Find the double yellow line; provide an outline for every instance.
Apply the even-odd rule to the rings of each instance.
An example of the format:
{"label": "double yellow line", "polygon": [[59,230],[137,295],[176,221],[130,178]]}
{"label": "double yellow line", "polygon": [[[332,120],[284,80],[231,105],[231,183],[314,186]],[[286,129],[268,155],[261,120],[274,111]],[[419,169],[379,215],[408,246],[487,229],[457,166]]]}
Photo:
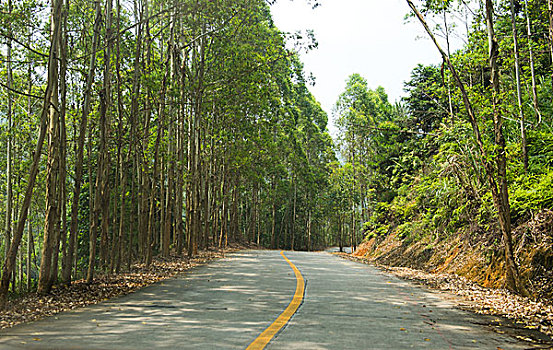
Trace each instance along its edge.
{"label": "double yellow line", "polygon": [[248,346],[246,350],[259,350],[264,349],[273,338],[290,320],[300,306],[303,300],[305,288],[305,282],[301,273],[293,263],[285,256],[284,252],[281,252],[282,257],[286,260],[294,272],[296,279],[296,290],[292,300],[288,306],[270,326],[266,329]]}

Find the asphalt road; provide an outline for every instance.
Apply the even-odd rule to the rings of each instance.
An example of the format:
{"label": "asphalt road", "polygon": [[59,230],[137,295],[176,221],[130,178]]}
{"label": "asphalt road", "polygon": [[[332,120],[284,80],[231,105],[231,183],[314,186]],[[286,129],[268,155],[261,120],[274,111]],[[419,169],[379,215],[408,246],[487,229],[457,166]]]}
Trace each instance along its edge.
{"label": "asphalt road", "polygon": [[[192,270],[181,277],[151,286],[133,294],[86,308],[68,312],[36,322],[0,331],[0,349],[246,349],[290,304],[297,287],[296,275],[289,265],[277,251],[248,251],[230,255],[226,258]],[[344,260],[326,253],[285,252],[286,256],[301,272],[305,281],[305,293],[300,307],[290,321],[268,344],[267,349],[527,349],[532,345],[492,331],[482,317],[453,308],[453,304],[437,293],[428,291],[369,266]]]}

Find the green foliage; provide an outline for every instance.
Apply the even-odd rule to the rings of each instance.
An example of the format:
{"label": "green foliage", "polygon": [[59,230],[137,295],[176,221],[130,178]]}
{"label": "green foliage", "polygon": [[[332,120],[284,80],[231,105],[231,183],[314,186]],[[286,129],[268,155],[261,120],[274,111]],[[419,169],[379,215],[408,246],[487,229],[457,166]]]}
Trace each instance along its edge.
{"label": "green foliage", "polygon": [[538,174],[531,176],[520,176],[512,186],[511,195],[511,214],[514,219],[529,218],[531,214],[536,213],[544,209],[549,209],[553,207],[553,169],[550,169],[550,171],[544,174]]}
{"label": "green foliage", "polygon": [[[412,72],[411,80],[405,83],[406,96],[393,111],[390,118],[377,123],[382,139],[378,133],[370,133],[370,165],[359,181],[367,183],[373,191],[366,191],[363,195],[370,199],[369,216],[365,220],[364,229],[370,238],[386,232],[393,232],[408,241],[417,240],[424,236],[443,237],[462,231],[476,233],[497,231],[497,219],[472,130],[464,110],[459,91],[452,83],[452,78],[446,67],[418,65]],[[553,136],[551,132],[551,95],[550,58],[546,53],[549,43],[544,36],[535,35],[529,39],[526,35],[526,20],[522,12],[517,15],[517,22],[522,59],[524,112],[527,122],[529,168],[526,174],[523,164],[514,72],[514,57],[509,4],[497,2],[496,30],[500,46],[501,82],[500,108],[503,114],[508,162],[508,176],[512,218],[515,226],[523,222],[539,211],[553,208]],[[491,97],[489,82],[487,35],[481,9],[475,7],[473,21],[470,26],[466,45],[450,57],[465,85],[483,134],[484,147],[489,155],[488,161],[495,165]],[[427,16],[434,16],[438,24],[435,28],[444,34],[443,19],[464,12],[471,2],[443,1],[423,1],[419,5]],[[533,33],[548,32],[547,9],[543,2],[528,1]],[[356,108],[342,109],[342,138],[348,141],[349,133],[357,133],[352,122],[360,119]],[[528,51],[529,44],[533,48],[536,72],[539,115],[533,106]],[[367,96],[361,93],[364,82],[360,77],[353,77],[344,96]],[[350,100],[341,97],[338,106]]]}

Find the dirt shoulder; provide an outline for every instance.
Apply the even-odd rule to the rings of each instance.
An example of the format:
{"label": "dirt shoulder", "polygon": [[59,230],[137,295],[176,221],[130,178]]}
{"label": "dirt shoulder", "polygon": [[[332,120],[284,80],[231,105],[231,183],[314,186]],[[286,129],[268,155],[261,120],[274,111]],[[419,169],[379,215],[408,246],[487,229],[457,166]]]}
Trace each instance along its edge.
{"label": "dirt shoulder", "polygon": [[74,281],[70,287],[55,286],[49,295],[39,295],[35,293],[29,293],[9,301],[4,310],[0,311],[0,329],[12,327],[16,325],[41,319],[65,311],[83,307],[128,294],[150,285],[176,276],[194,267],[205,264],[215,259],[223,258],[225,254],[250,248],[234,244],[223,252],[212,250],[202,251],[195,257],[191,259],[184,257],[171,256],[170,258],[156,258],[148,268],[143,264],[136,264],[132,266],[131,271],[127,273],[99,276],[90,284],[82,280]]}
{"label": "dirt shoulder", "polygon": [[553,303],[549,301],[534,301],[528,298],[522,297],[503,289],[484,288],[473,282],[456,274],[444,273],[430,273],[415,269],[403,267],[393,267],[374,263],[370,259],[353,256],[345,253],[334,253],[342,258],[375,266],[396,276],[433,289],[449,293],[456,296],[455,300],[459,308],[480,314],[496,316],[496,318],[490,318],[488,325],[500,332],[510,332],[515,337],[527,340],[531,340],[536,343],[547,345],[546,349],[551,349],[553,344]]}

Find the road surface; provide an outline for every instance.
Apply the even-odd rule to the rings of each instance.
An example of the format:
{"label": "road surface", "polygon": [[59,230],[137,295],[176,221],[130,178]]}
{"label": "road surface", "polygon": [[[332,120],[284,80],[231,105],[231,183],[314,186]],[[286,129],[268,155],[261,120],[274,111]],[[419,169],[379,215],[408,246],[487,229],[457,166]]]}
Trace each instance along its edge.
{"label": "road surface", "polygon": [[[265,330],[286,318],[284,310],[292,314],[284,321],[285,326],[272,334],[266,349],[526,349],[532,345],[492,331],[482,317],[456,309],[438,293],[428,291],[369,266],[341,259],[326,253],[284,252],[290,263],[277,251],[247,251],[233,254],[226,258],[191,270],[181,277],[151,286],[132,294],[89,307],[64,313],[39,321],[0,331],[0,349],[237,349],[256,348],[255,342]],[[297,304],[295,309],[291,308],[291,302]]]}

